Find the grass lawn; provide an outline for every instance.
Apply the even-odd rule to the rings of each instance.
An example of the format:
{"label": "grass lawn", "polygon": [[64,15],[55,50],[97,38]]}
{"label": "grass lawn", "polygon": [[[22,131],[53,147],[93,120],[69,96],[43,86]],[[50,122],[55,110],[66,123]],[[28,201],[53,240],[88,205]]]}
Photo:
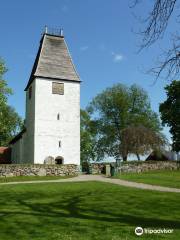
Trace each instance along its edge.
{"label": "grass lawn", "polygon": [[[5,240],[91,240],[122,240],[145,239],[180,239],[180,194],[176,193],[167,193],[129,188],[119,186],[107,183],[93,182],[85,182],[81,183],[53,183],[10,185],[0,185],[0,239]],[[149,228],[162,228],[175,229],[172,234],[155,235],[145,234],[138,238],[134,233],[134,229],[138,226]]]}
{"label": "grass lawn", "polygon": [[47,180],[52,180],[63,179],[75,177],[76,176],[17,176],[15,177],[0,177],[0,183],[7,182],[13,182],[26,181]]}
{"label": "grass lawn", "polygon": [[124,173],[116,175],[115,178],[120,178],[120,179],[132,181],[137,182],[163,186],[169,187],[180,188],[180,171],[175,171],[171,170],[173,171],[157,171],[141,173]]}

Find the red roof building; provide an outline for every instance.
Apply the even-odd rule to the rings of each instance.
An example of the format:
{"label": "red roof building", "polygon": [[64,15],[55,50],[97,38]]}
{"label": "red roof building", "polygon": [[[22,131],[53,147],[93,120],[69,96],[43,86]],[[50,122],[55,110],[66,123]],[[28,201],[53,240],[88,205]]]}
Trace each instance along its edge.
{"label": "red roof building", "polygon": [[0,147],[0,164],[10,164],[11,162],[11,148],[7,147]]}

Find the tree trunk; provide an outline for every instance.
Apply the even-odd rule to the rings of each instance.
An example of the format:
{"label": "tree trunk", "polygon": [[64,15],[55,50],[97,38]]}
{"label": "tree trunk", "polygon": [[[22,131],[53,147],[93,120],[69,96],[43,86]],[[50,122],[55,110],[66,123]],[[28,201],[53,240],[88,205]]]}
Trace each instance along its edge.
{"label": "tree trunk", "polygon": [[126,155],[124,156],[123,157],[123,161],[127,161],[127,155]]}
{"label": "tree trunk", "polygon": [[136,155],[139,162],[140,160],[140,156],[137,152]]}

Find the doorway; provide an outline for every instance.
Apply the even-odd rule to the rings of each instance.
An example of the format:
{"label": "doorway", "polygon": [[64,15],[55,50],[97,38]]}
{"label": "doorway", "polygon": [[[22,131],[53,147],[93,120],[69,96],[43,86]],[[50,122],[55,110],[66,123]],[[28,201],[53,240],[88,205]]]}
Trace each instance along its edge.
{"label": "doorway", "polygon": [[59,156],[55,158],[55,163],[58,164],[64,164],[64,158],[60,156]]}

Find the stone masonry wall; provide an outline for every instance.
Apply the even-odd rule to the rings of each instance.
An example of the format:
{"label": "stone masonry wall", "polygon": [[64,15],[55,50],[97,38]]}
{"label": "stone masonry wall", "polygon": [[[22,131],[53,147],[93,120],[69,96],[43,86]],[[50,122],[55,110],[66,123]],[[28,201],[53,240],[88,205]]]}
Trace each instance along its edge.
{"label": "stone masonry wall", "polygon": [[73,164],[55,165],[48,165],[38,164],[32,165],[22,164],[2,164],[4,165],[0,165],[0,177],[4,177],[23,176],[57,176],[78,175],[79,173],[79,166]]}
{"label": "stone masonry wall", "polygon": [[92,163],[89,165],[92,169],[92,174],[98,174],[105,173],[105,165],[109,163]]}
{"label": "stone masonry wall", "polygon": [[128,163],[124,164],[120,167],[118,168],[118,172],[131,173],[129,172],[136,173],[145,172],[159,170],[180,170],[180,162],[174,161],[150,161],[152,162],[147,161],[149,162],[144,162]]}
{"label": "stone masonry wall", "polygon": [[[180,162],[178,161],[141,161],[139,162],[131,162],[121,163],[121,165],[122,166],[118,167],[118,172],[131,173],[129,172],[136,173],[145,172],[159,170],[180,170]],[[103,172],[105,169],[105,165],[110,164],[113,166],[117,165],[114,163],[92,163],[90,165],[92,169],[92,173],[94,174],[103,173]]]}

